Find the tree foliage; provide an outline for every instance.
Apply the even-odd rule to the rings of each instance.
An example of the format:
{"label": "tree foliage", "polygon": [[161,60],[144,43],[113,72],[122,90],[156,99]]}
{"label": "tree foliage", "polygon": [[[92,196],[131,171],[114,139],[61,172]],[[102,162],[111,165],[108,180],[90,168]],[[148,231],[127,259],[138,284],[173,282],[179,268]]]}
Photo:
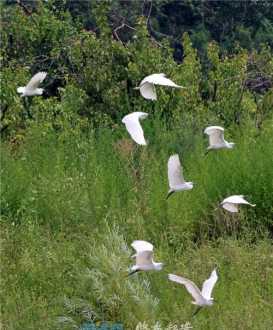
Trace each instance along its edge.
{"label": "tree foliage", "polygon": [[[223,5],[216,6],[210,3],[196,3],[192,1],[177,2],[167,1],[156,1],[147,16],[146,10],[143,6],[144,16],[136,17],[131,27],[126,20],[118,28],[110,18],[122,7],[120,15],[131,6],[130,1],[125,3],[106,1],[73,3],[69,1],[57,1],[51,0],[34,2],[24,1],[2,3],[2,38],[1,57],[2,61],[1,130],[5,136],[12,136],[25,130],[32,121],[44,121],[56,127],[60,127],[60,122],[65,118],[70,122],[85,126],[88,121],[93,127],[108,126],[119,123],[122,116],[131,111],[145,111],[156,115],[174,125],[189,121],[194,125],[212,120],[228,125],[241,122],[243,118],[253,118],[257,125],[272,113],[270,102],[272,95],[272,80],[273,64],[271,47],[265,45],[259,50],[249,52],[238,45],[234,50],[232,55],[223,55],[221,43],[211,42],[206,45],[206,63],[194,47],[196,39],[191,31],[182,33],[184,28],[179,30],[181,43],[183,47],[183,63],[177,63],[173,56],[173,51],[168,38],[156,39],[151,29],[153,8],[162,8],[161,16],[168,7],[174,14],[174,18],[182,9],[189,8],[193,11],[190,21],[201,11],[212,7],[217,18]],[[143,77],[154,72],[163,72],[187,89],[181,91],[159,88],[159,101],[155,103],[145,101],[133,87],[138,85]],[[49,73],[44,83],[45,91],[43,98],[21,99],[16,92],[17,86],[24,86],[33,74],[42,70]],[[130,36],[125,42],[120,31],[130,31]],[[261,5],[260,10],[267,12],[269,5]],[[238,10],[239,4],[234,4],[233,10]],[[90,25],[94,25],[94,31],[86,28]],[[226,11],[230,9],[230,5],[225,4]],[[186,18],[181,21],[186,25]],[[211,17],[207,13],[202,16]],[[86,9],[85,15],[80,14]],[[94,23],[90,24],[91,16]]]}

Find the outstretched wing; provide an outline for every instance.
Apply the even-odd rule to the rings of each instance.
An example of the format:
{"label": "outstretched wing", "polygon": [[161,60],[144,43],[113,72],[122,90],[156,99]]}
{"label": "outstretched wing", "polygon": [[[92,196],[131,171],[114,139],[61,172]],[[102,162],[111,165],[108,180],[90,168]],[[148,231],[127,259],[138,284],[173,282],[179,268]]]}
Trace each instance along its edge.
{"label": "outstretched wing", "polygon": [[221,204],[223,208],[232,213],[234,213],[238,212],[238,204],[228,203],[226,202]]}
{"label": "outstretched wing", "polygon": [[175,155],[170,156],[169,160],[168,161],[168,175],[169,185],[171,189],[176,187],[176,186],[184,183],[185,182],[184,180],[182,167],[180,162],[179,157],[176,153]]}
{"label": "outstretched wing", "polygon": [[147,117],[148,114],[140,112],[135,112],[125,116],[122,120],[122,121],[125,125],[128,132],[132,138],[135,142],[141,145],[147,145],[146,140],[145,141],[143,130],[138,119]]}
{"label": "outstretched wing", "polygon": [[163,73],[158,73],[160,74],[153,74],[148,76],[143,79],[140,85],[144,84],[146,82],[157,85],[166,86],[176,88],[183,88],[183,87],[174,83],[173,81],[166,77],[167,76]]}
{"label": "outstretched wing", "polygon": [[206,280],[205,280],[203,284],[201,293],[204,298],[208,300],[212,299],[211,298],[211,294],[214,287],[218,279],[217,273],[215,268],[211,274],[209,278]]}
{"label": "outstretched wing", "polygon": [[220,144],[224,142],[224,128],[223,128],[219,126],[209,126],[211,127],[207,127],[204,132],[206,134],[209,136],[209,144],[211,145],[215,145]]}
{"label": "outstretched wing", "polygon": [[29,90],[36,90],[34,89],[38,88],[39,84],[44,80],[47,74],[46,72],[39,72],[33,76],[26,86],[26,89]]}
{"label": "outstretched wing", "polygon": [[148,82],[144,82],[146,83],[141,84],[140,89],[139,87],[141,95],[146,99],[153,100],[157,100],[157,96],[155,86],[152,84]]}
{"label": "outstretched wing", "polygon": [[152,264],[153,252],[151,251],[140,251],[142,252],[138,252],[136,256],[136,265],[139,266],[150,265]]}
{"label": "outstretched wing", "polygon": [[203,300],[202,294],[201,293],[198,287],[191,281],[187,279],[173,274],[169,274],[168,277],[171,281],[184,285],[189,293],[190,293],[196,302],[199,302]]}
{"label": "outstretched wing", "polygon": [[138,254],[138,252],[147,251],[153,251],[153,245],[151,243],[141,240],[135,240],[131,245],[135,250]]}
{"label": "outstretched wing", "polygon": [[255,207],[253,206],[257,206],[255,204],[251,204],[245,199],[243,195],[234,195],[230,196],[223,200],[223,203],[228,203],[241,204],[245,204]]}

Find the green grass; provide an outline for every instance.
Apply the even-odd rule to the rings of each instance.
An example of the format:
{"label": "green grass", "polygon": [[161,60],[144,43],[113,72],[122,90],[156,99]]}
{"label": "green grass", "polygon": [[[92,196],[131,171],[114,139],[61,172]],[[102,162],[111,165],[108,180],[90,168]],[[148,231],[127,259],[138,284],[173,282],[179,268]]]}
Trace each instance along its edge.
{"label": "green grass", "polygon": [[[271,329],[273,322],[273,258],[272,249],[273,189],[272,154],[273,136],[271,129],[266,129],[259,135],[248,128],[228,132],[237,146],[232,151],[224,150],[203,156],[207,141],[199,134],[183,129],[168,131],[155,121],[154,127],[145,126],[147,131],[152,130],[150,143],[145,149],[132,144],[123,129],[91,131],[88,136],[72,131],[59,134],[43,127],[32,127],[20,146],[2,144],[1,159],[1,269],[2,321],[3,329],[57,329],[57,317],[64,316],[73,319],[73,323],[67,323],[66,328],[72,328],[85,320],[92,319],[99,321],[122,322],[126,329],[134,329],[139,322],[146,322],[152,325],[160,321],[163,330],[169,323],[184,324],[189,321],[194,329]],[[171,272],[189,277],[200,285],[216,264],[219,270],[219,280],[215,288],[214,295],[217,301],[213,307],[202,311],[192,320],[194,306],[190,304],[191,299],[183,287],[167,281],[167,274]],[[135,239],[145,239],[155,244],[155,259],[166,263],[163,272],[140,274],[126,278],[127,271],[132,262],[130,244]],[[185,167],[184,174],[186,179],[195,183],[194,190],[173,195],[169,200],[165,200],[168,189],[166,165],[169,155],[178,151]],[[232,194],[244,194],[250,202],[258,204],[255,208],[243,207],[238,215],[230,215],[220,209],[215,210],[221,200]]]}

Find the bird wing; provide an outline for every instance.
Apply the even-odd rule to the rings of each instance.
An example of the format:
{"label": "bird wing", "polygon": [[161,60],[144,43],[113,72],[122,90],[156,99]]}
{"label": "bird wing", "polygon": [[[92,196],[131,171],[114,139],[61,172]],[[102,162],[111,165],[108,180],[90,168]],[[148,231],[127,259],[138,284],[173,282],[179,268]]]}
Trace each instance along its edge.
{"label": "bird wing", "polygon": [[197,302],[204,299],[203,298],[202,295],[199,289],[196,285],[196,284],[191,281],[190,280],[173,274],[169,274],[168,277],[171,281],[184,285],[189,293],[190,293],[195,300]]}
{"label": "bird wing", "polygon": [[160,74],[153,74],[148,76],[143,79],[140,85],[141,85],[147,82],[151,84],[153,84],[158,85],[171,87],[176,88],[183,88],[183,87],[176,84],[173,81],[166,77],[167,76],[163,73],[158,73]]}
{"label": "bird wing", "polygon": [[221,204],[223,208],[232,213],[234,213],[238,212],[238,205],[236,204],[226,202]]}
{"label": "bird wing", "polygon": [[26,86],[26,89],[29,90],[36,90],[34,89],[38,88],[39,84],[44,80],[47,74],[46,72],[39,72],[33,76]]}
{"label": "bird wing", "polygon": [[205,280],[203,284],[201,293],[204,298],[208,300],[212,299],[211,298],[211,294],[214,287],[218,279],[217,273],[215,268],[211,274],[209,278],[206,280]]}
{"label": "bird wing", "polygon": [[135,142],[141,145],[147,145],[146,141],[145,140],[143,130],[138,119],[147,117],[149,115],[146,113],[139,112],[135,112],[125,116],[122,120],[122,121],[125,125],[127,130],[132,138]]}
{"label": "bird wing", "polygon": [[255,206],[255,204],[250,204],[246,199],[245,201],[244,195],[234,195],[230,196],[223,200],[223,203],[228,203],[241,204],[245,204],[253,206]]}
{"label": "bird wing", "polygon": [[223,143],[224,141],[224,128],[223,128],[219,126],[209,126],[211,127],[207,127],[204,132],[206,134],[209,136],[209,141],[210,145],[214,145]]}
{"label": "bird wing", "polygon": [[170,156],[170,157],[168,161],[168,176],[169,184],[170,188],[175,188],[176,186],[184,183],[183,171],[179,158],[178,154],[177,154]]}
{"label": "bird wing", "polygon": [[148,82],[144,82],[146,83],[141,84],[140,88],[140,92],[142,96],[146,99],[153,100],[157,100],[157,96],[155,86],[152,84]]}
{"label": "bird wing", "polygon": [[150,265],[152,264],[153,252],[151,251],[141,251],[137,253],[136,258],[136,264],[137,266]]}
{"label": "bird wing", "polygon": [[138,254],[138,252],[147,251],[153,251],[153,245],[151,243],[141,240],[135,240],[131,245],[135,250]]}

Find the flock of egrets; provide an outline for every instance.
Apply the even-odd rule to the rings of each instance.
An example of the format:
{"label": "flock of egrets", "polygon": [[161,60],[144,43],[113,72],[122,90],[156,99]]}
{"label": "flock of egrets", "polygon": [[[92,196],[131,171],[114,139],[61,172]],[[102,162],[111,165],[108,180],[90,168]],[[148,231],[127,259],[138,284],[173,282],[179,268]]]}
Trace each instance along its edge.
{"label": "flock of egrets", "polygon": [[[201,291],[193,282],[186,278],[172,274],[168,275],[169,280],[184,285],[195,301],[191,302],[200,307],[195,311],[196,314],[201,307],[213,305],[212,291],[218,278],[215,268],[208,279],[204,281]],[[163,263],[154,262],[153,257],[153,244],[142,240],[136,240],[131,245],[136,252],[131,258],[135,258],[135,264],[131,268],[130,275],[140,271],[161,270],[163,266]],[[193,183],[184,181],[182,168],[178,154],[170,156],[168,162],[168,172],[169,190],[167,196],[168,199],[172,194],[176,192],[189,190],[193,188]],[[176,84],[165,76],[165,74],[161,73],[159,74],[153,74],[146,77],[142,80],[139,87],[134,88],[140,90],[141,95],[146,99],[151,100],[157,100],[155,85],[177,88],[185,88]],[[140,145],[147,145],[141,125],[139,120],[147,118],[148,114],[143,112],[134,112],[123,117],[122,121],[125,125],[128,132],[133,140]],[[227,142],[224,138],[224,128],[217,126],[209,126],[203,131],[209,138],[209,145],[207,149],[207,153],[212,150],[223,149],[232,149],[235,144],[231,142]],[[48,74],[45,72],[39,72],[33,76],[26,86],[17,88],[17,92],[21,94],[22,97],[39,95],[43,95],[43,88],[38,88]],[[246,204],[254,207],[254,205],[245,200],[243,195],[233,195],[224,199],[220,204],[224,209],[232,213],[238,212],[238,204]]]}

